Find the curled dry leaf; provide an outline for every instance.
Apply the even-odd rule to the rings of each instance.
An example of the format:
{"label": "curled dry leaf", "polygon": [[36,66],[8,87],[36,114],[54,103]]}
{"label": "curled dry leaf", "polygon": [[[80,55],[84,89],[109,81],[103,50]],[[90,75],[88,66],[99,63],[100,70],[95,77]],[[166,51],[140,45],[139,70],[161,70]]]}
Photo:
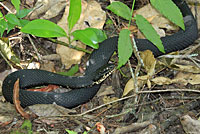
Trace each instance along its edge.
{"label": "curled dry leaf", "polygon": [[[91,27],[95,28],[102,29],[105,22],[106,16],[105,12],[101,9],[101,7],[96,1],[92,0],[87,2],[86,1],[82,1],[82,10],[81,15],[79,20],[72,30],[72,32],[75,30],[79,30],[84,29],[88,27]],[[79,64],[82,56],[84,55],[84,53],[61,45],[57,45],[56,52],[61,56],[61,60],[64,65],[65,65],[66,69],[70,68],[72,64]],[[67,34],[68,32],[68,26],[67,28],[68,22],[66,21],[69,13],[69,6],[66,6],[65,12],[62,18],[58,23],[58,25],[62,27],[65,31]],[[86,46],[79,42],[73,42],[72,45],[86,49]],[[69,39],[65,38],[60,38],[58,39],[67,43]],[[88,25],[89,23],[89,26]]]}
{"label": "curled dry leaf", "polygon": [[164,77],[157,77],[151,80],[151,81],[158,85],[163,85],[167,84],[167,85],[172,83],[172,80],[168,78]]}
{"label": "curled dry leaf", "polygon": [[12,52],[9,42],[8,38],[0,38],[0,50],[4,57],[8,59],[8,60],[12,62],[16,65],[20,66],[19,62],[20,64],[20,59]]}
{"label": "curled dry leaf", "polygon": [[183,79],[181,80],[186,81],[186,84],[189,83],[193,85],[200,84],[200,74],[187,73],[179,72],[173,80],[173,83],[175,79]]}
{"label": "curled dry leaf", "polygon": [[[129,92],[133,90],[133,93],[135,89],[134,88],[134,83],[133,79],[131,79],[126,83],[123,94],[122,96],[126,96]],[[144,75],[146,76],[142,76],[138,77],[138,79],[137,83],[138,87],[142,87],[147,81],[149,77],[147,76],[149,75]]]}
{"label": "curled dry leaf", "polygon": [[155,60],[153,53],[149,50],[148,50],[141,52],[140,55],[143,60],[144,66],[145,69],[148,75],[150,76],[154,75],[155,71],[156,59]]}
{"label": "curled dry leaf", "polygon": [[200,74],[185,73],[179,72],[181,73],[178,73],[176,77],[173,79],[172,79],[165,77],[157,77],[151,80],[153,82],[156,84],[161,85],[168,85],[174,83],[179,83],[185,85],[189,84],[188,83],[193,85],[200,84]]}
{"label": "curled dry leaf", "polygon": [[200,68],[195,66],[189,65],[184,65],[174,64],[170,66],[172,69],[185,72],[196,73],[200,73]]}

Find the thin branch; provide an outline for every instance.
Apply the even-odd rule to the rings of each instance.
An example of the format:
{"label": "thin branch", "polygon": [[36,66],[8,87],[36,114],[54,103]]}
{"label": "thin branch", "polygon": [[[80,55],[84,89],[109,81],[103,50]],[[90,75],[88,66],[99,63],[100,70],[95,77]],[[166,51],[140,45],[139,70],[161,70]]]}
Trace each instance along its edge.
{"label": "thin branch", "polygon": [[1,2],[0,1],[0,5],[5,8],[8,12],[13,14],[13,12]]}

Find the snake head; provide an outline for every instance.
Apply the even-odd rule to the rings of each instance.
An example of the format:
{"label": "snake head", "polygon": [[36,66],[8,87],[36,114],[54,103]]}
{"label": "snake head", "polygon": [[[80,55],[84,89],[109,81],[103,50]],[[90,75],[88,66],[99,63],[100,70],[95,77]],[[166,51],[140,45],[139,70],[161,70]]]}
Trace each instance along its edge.
{"label": "snake head", "polygon": [[99,84],[105,80],[110,74],[111,76],[111,74],[115,69],[115,65],[113,64],[107,64],[103,66],[96,71],[95,71],[94,75],[94,79],[92,80],[94,80],[94,84]]}

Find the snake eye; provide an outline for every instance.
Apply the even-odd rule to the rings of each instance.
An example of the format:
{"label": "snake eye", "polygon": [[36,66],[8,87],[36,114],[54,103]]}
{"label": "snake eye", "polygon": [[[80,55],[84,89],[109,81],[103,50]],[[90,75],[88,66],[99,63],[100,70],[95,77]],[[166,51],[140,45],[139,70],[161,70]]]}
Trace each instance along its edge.
{"label": "snake eye", "polygon": [[112,73],[115,68],[115,65],[113,64],[107,64],[98,69],[95,73],[94,79],[92,80],[97,81],[103,82],[102,81],[104,80]]}

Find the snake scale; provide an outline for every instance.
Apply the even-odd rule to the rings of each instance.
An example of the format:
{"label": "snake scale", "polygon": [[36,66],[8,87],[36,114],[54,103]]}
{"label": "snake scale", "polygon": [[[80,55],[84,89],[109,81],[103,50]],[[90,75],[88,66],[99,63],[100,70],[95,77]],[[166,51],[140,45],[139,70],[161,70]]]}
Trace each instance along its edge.
{"label": "snake scale", "polygon": [[[20,70],[10,74],[4,79],[2,89],[3,95],[7,101],[13,103],[13,87],[15,82],[19,78],[20,82],[19,84],[20,88],[19,93],[19,97],[22,107],[24,107],[36,104],[50,104],[55,103],[58,105],[68,108],[72,108],[87,102],[94,97],[100,88],[101,84],[96,84],[89,86],[94,82],[93,78],[96,71],[104,65],[108,64],[108,63],[113,53],[117,50],[118,38],[119,37],[112,37],[107,39],[99,44],[99,49],[93,51],[87,63],[86,71],[84,76],[76,77],[70,77],[64,76],[46,71],[40,70],[30,70],[26,69],[24,70]],[[198,37],[198,30],[196,21],[189,8],[186,2],[181,0],[172,0],[178,6],[182,13],[184,17],[185,31],[181,30],[174,34],[169,36],[163,37],[161,39],[163,43],[166,53],[169,53],[175,51],[181,50],[187,47],[193,43]],[[46,85],[48,84],[55,84],[60,86],[64,86],[76,88],[76,89],[64,93],[46,92],[42,92],[26,91],[25,88],[30,88],[34,86]],[[148,49],[152,51],[155,57],[162,55],[163,53],[159,51],[157,47],[156,47],[149,41],[145,39],[139,39],[135,38],[136,43],[139,51],[143,51]]]}

